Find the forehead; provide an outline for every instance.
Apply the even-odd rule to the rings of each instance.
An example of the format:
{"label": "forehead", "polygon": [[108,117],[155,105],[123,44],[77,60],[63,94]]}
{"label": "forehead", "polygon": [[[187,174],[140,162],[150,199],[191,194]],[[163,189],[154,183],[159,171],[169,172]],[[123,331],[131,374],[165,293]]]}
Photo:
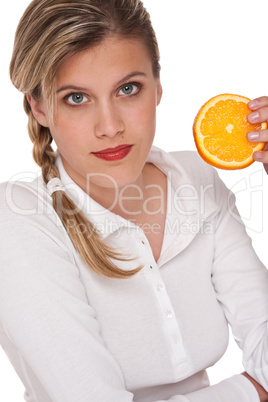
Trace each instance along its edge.
{"label": "forehead", "polygon": [[101,44],[78,53],[74,55],[59,68],[56,77],[58,87],[67,83],[75,85],[81,84],[81,81],[87,81],[92,84],[97,81],[99,83],[104,81],[117,82],[122,76],[135,71],[139,71],[148,75],[153,75],[152,68],[152,62],[148,51],[145,45],[141,40],[112,37],[104,40]]}

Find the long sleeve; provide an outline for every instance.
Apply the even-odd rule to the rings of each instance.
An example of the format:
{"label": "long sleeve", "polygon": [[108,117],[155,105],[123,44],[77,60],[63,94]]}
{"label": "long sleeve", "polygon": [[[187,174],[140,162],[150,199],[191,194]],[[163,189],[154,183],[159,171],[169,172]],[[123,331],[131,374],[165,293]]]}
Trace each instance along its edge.
{"label": "long sleeve", "polygon": [[208,401],[215,402],[234,402],[241,401],[245,402],[254,401],[259,402],[259,397],[255,388],[243,375],[235,375],[213,386],[204,388],[198,391],[191,393],[186,396],[185,402],[204,402]]}
{"label": "long sleeve", "polygon": [[217,296],[226,317],[232,329],[233,335],[238,345],[243,350],[243,365],[248,373],[268,391],[268,271],[259,260],[254,251],[252,245],[235,205],[235,197],[218,178],[217,180],[218,185],[216,197],[222,206],[221,212],[217,220],[217,225],[215,243],[215,252],[212,276],[212,280]]}

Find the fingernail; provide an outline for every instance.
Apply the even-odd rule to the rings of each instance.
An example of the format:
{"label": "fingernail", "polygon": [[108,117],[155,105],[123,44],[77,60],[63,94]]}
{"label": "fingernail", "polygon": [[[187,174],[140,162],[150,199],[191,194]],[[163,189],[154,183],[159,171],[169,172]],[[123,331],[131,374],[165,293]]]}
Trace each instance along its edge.
{"label": "fingernail", "polygon": [[258,151],[254,153],[254,159],[261,160],[263,158],[263,154],[265,154],[261,151]]}
{"label": "fingernail", "polygon": [[258,120],[258,119],[260,116],[258,112],[257,111],[252,113],[249,115],[249,117],[251,121],[255,121]]}
{"label": "fingernail", "polygon": [[257,107],[258,105],[258,101],[257,100],[253,100],[249,102],[248,105],[249,108],[253,108],[253,109]]}
{"label": "fingernail", "polygon": [[247,135],[248,139],[250,140],[254,140],[259,138],[260,136],[258,132],[256,132],[252,131],[254,132],[249,132]]}

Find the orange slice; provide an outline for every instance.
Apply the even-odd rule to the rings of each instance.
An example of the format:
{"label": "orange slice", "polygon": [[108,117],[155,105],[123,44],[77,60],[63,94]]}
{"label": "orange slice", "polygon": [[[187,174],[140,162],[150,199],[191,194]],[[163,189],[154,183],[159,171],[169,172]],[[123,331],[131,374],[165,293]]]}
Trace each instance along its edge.
{"label": "orange slice", "polygon": [[223,169],[241,169],[246,167],[253,163],[253,152],[263,150],[266,143],[252,143],[247,140],[246,135],[249,131],[254,131],[268,128],[266,123],[254,124],[250,124],[247,119],[248,114],[252,111],[246,106],[250,99],[239,95],[227,94],[222,94],[212,98],[202,106],[197,115],[194,122],[193,129],[194,138],[197,149],[201,157],[208,163],[216,167]]}

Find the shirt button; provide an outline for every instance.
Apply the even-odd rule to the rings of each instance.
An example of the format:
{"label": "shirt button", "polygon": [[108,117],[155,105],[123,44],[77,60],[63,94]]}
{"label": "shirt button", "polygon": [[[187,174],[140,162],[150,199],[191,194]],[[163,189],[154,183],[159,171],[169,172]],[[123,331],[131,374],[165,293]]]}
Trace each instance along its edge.
{"label": "shirt button", "polygon": [[178,336],[174,338],[174,343],[177,344],[181,343],[181,338]]}
{"label": "shirt button", "polygon": [[143,246],[145,243],[143,240],[142,242]]}
{"label": "shirt button", "polygon": [[161,284],[157,284],[156,287],[159,292],[162,291],[163,291],[164,287],[163,284],[159,283]]}
{"label": "shirt button", "polygon": [[172,311],[168,310],[166,313],[167,318],[172,318],[173,316],[173,315]]}

